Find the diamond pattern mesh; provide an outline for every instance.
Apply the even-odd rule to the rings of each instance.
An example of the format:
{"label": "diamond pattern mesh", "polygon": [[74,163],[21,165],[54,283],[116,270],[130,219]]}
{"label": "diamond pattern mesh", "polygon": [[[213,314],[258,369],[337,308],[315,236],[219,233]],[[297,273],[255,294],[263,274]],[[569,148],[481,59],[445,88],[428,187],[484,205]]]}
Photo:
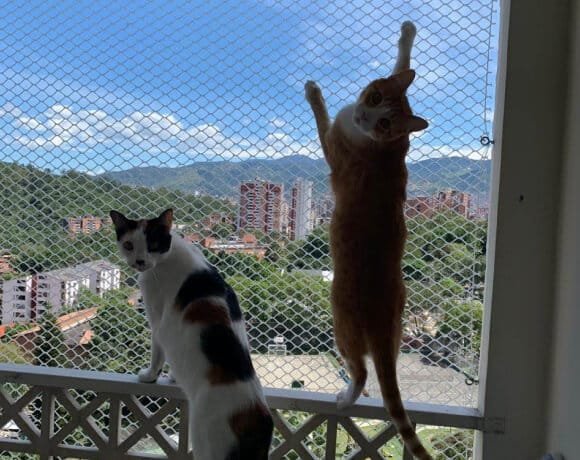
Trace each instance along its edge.
{"label": "diamond pattern mesh", "polygon": [[[369,80],[388,74],[394,62],[399,24],[411,18],[419,28],[412,63],[418,74],[409,97],[416,113],[429,120],[431,128],[412,140],[407,216],[409,236],[403,269],[409,292],[399,376],[405,399],[463,406],[476,406],[491,146],[480,143],[492,117],[489,82],[494,80],[495,48],[495,0],[391,2],[315,2],[267,1],[102,3],[9,2],[0,6],[2,21],[0,124],[0,276],[0,361],[133,373],[147,364],[149,334],[133,272],[123,264],[117,253],[108,211],[115,208],[133,217],[153,216],[173,206],[179,233],[200,247],[236,289],[245,312],[256,366],[265,385],[335,393],[348,379],[333,346],[329,294],[332,266],[329,254],[328,227],[333,201],[312,115],[303,95],[303,83],[310,78],[317,81],[325,93],[331,114],[356,97]],[[440,429],[432,445],[445,458],[467,458],[458,450],[446,450],[444,444],[470,447],[471,434],[455,430],[442,440]],[[379,397],[376,377],[371,373],[366,393]],[[338,439],[348,449],[348,433]]]}

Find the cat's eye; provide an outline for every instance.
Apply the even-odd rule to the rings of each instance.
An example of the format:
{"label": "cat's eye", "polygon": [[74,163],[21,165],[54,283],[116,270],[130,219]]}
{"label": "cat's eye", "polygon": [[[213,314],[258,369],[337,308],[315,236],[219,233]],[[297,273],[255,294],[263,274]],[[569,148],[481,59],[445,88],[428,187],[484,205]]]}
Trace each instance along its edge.
{"label": "cat's eye", "polygon": [[380,127],[386,130],[390,128],[391,123],[390,120],[386,119],[387,118],[383,118],[378,121],[379,128]]}
{"label": "cat's eye", "polygon": [[132,242],[126,241],[128,242],[123,243],[123,248],[128,251],[132,251],[134,248],[134,246]]}
{"label": "cat's eye", "polygon": [[373,105],[377,105],[381,103],[383,98],[382,97],[381,93],[380,93],[377,91],[376,91],[372,93],[370,97],[370,101]]}

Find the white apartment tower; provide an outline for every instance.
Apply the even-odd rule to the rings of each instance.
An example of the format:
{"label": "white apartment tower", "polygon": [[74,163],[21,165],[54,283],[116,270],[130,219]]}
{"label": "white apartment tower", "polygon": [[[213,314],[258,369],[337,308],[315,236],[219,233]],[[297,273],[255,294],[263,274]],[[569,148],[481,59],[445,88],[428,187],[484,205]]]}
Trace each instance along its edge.
{"label": "white apartment tower", "polygon": [[120,281],[121,271],[118,266],[105,260],[97,260],[77,265],[74,269],[75,270],[81,273],[86,273],[89,277],[89,288],[91,292],[101,296],[106,292],[112,290],[120,289]]}
{"label": "white apartment tower", "polygon": [[27,276],[20,278],[0,281],[1,297],[2,304],[1,313],[1,318],[0,323],[5,324],[25,322],[30,321],[31,311],[31,296],[32,276]]}
{"label": "white apartment tower", "polygon": [[312,202],[312,195],[313,185],[311,181],[300,178],[296,180],[292,189],[289,225],[290,227],[290,240],[297,240],[303,239],[312,232],[314,225]]}

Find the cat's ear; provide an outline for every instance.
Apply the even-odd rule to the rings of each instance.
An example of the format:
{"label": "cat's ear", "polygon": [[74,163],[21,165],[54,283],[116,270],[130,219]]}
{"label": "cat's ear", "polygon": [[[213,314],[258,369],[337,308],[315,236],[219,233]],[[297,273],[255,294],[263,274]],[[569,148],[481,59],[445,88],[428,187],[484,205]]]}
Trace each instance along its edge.
{"label": "cat's ear", "polygon": [[169,229],[171,229],[173,221],[173,210],[174,209],[170,208],[166,210],[159,216],[159,220],[161,224]]}
{"label": "cat's ear", "polygon": [[128,219],[121,213],[117,211],[111,209],[110,213],[109,213],[113,223],[116,228],[125,228],[129,226],[129,219]]}
{"label": "cat's ear", "polygon": [[398,90],[402,93],[405,93],[408,88],[414,80],[416,75],[415,71],[411,69],[407,70],[404,70],[390,77],[394,80]]}
{"label": "cat's ear", "polygon": [[428,127],[428,122],[422,118],[413,115],[405,117],[403,124],[409,133],[413,132],[422,131]]}

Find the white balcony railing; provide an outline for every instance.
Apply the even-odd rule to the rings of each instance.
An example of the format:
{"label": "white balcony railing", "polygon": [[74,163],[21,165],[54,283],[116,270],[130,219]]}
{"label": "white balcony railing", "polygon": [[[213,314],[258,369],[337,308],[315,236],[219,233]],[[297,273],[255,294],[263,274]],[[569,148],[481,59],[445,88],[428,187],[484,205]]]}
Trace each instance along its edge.
{"label": "white balcony railing", "polygon": [[[188,450],[188,419],[183,396],[179,388],[170,383],[142,384],[130,375],[6,364],[1,364],[0,371],[0,454],[19,453],[36,454],[43,460],[55,457],[98,459],[191,459]],[[275,418],[276,434],[270,458],[331,459],[339,458],[360,459],[364,458],[381,459],[380,449],[396,435],[395,428],[386,422],[386,413],[379,399],[366,399],[348,410],[337,412],[333,395],[290,390],[267,389],[267,400]],[[420,428],[424,426],[451,427],[474,430],[484,430],[484,419],[476,409],[436,405],[407,403],[407,408],[412,419]],[[352,446],[347,453],[338,451],[340,438],[348,437]],[[376,428],[370,437],[364,426]],[[404,460],[413,458],[407,453],[402,453]]]}

